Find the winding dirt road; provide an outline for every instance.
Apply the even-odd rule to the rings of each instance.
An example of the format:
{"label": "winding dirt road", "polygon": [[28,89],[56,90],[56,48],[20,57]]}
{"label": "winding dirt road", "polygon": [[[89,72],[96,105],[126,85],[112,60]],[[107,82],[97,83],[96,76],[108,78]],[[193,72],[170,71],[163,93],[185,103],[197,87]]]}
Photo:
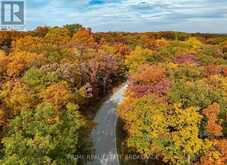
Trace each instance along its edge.
{"label": "winding dirt road", "polygon": [[117,155],[116,136],[117,115],[115,111],[117,107],[117,106],[121,101],[123,99],[123,95],[127,87],[127,84],[124,84],[107,100],[103,103],[94,120],[94,121],[97,125],[95,129],[92,130],[91,137],[96,151],[95,154],[95,158],[93,161],[89,162],[88,161],[88,165],[119,165],[119,160]]}

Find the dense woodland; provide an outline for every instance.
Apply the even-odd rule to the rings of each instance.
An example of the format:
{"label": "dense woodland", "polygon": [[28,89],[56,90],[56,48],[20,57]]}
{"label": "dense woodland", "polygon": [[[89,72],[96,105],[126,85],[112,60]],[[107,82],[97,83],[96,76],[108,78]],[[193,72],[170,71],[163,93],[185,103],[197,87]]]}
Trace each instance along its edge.
{"label": "dense woodland", "polygon": [[227,36],[215,34],[192,34],[177,32],[121,33],[94,33],[89,29],[76,24],[59,27],[39,27],[30,32],[0,31],[0,119],[0,164],[7,165],[50,165],[83,164],[87,161],[74,159],[76,154],[88,154],[93,152],[92,145],[89,139],[90,130],[96,125],[92,122],[92,115],[96,111],[92,108],[109,93],[114,86],[128,79],[129,85],[125,99],[118,109],[118,114],[124,125],[124,130],[128,136],[121,142],[128,152],[137,153],[146,159],[153,158],[169,164],[178,165],[194,164],[199,165],[225,165],[227,160]]}
{"label": "dense woodland", "polygon": [[124,129],[127,133],[126,140],[121,144],[128,148],[128,151],[140,154],[143,159],[157,159],[167,164],[178,165],[187,165],[191,164],[200,165],[227,165],[227,159],[227,76],[227,60],[226,55],[225,42],[210,44],[210,40],[200,40],[194,37],[190,37],[184,41],[174,40],[168,41],[164,39],[155,40],[156,49],[137,47],[126,56],[125,63],[129,71],[129,85],[125,101],[119,106],[118,113],[124,125]]}

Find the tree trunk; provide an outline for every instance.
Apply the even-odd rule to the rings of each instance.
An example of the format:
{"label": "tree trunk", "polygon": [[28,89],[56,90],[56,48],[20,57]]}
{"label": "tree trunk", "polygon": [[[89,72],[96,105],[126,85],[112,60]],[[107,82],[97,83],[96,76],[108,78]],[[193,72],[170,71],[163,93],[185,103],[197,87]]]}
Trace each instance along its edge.
{"label": "tree trunk", "polygon": [[188,155],[187,158],[188,165],[190,165],[191,161],[190,159],[190,155]]}
{"label": "tree trunk", "polygon": [[105,77],[103,80],[103,93],[105,96],[106,92],[106,87],[107,81]]}

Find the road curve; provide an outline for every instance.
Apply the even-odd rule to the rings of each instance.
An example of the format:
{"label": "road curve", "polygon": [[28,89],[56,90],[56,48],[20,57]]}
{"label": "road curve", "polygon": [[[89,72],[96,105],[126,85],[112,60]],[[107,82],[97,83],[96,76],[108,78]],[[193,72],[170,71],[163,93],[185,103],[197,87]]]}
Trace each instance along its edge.
{"label": "road curve", "polygon": [[93,129],[91,133],[91,138],[95,148],[95,152],[94,159],[93,161],[88,162],[88,165],[119,165],[119,160],[117,155],[116,136],[117,115],[115,111],[117,107],[117,106],[123,98],[124,91],[126,90],[128,84],[124,84],[108,99],[103,103],[98,112],[94,120],[94,122],[98,125]]}

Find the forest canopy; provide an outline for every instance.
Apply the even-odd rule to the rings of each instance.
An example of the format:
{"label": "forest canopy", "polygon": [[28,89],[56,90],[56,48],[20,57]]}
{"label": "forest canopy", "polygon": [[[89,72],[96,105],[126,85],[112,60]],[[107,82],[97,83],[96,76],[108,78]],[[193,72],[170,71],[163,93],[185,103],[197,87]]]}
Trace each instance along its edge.
{"label": "forest canopy", "polygon": [[164,163],[176,165],[225,165],[227,160],[227,35],[173,32],[122,33],[124,32],[95,33],[90,29],[77,24],[60,27],[38,27],[34,30],[26,32],[14,31],[0,31],[0,137],[1,141],[0,150],[0,164],[6,165],[19,164],[28,165],[32,164],[36,165],[45,164],[50,165],[83,164],[88,160],[75,159],[76,154],[89,154],[94,151],[89,136],[90,130],[96,126],[92,121],[95,111],[92,107],[98,104],[116,85],[128,80],[128,87],[125,98],[117,111],[120,119],[123,123],[124,130],[126,137],[120,142],[126,151],[138,154],[147,159],[154,158]]}

